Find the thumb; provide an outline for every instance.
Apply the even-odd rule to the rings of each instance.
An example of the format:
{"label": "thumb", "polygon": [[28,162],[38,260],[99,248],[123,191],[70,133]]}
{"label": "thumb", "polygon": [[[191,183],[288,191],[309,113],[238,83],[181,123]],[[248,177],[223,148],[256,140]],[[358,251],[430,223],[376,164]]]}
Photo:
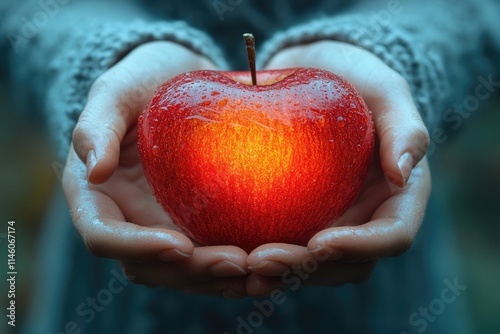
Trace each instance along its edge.
{"label": "thumb", "polygon": [[381,165],[385,175],[391,182],[400,187],[405,187],[413,169],[425,155],[430,141],[428,132],[417,110],[409,91],[405,91],[398,93],[396,99],[393,94],[383,102],[371,107],[377,134],[380,142],[380,153]]}
{"label": "thumb", "polygon": [[119,99],[113,91],[112,87],[108,86],[103,80],[97,79],[90,92],[87,104],[81,114],[73,133],[73,144],[75,151],[80,159],[86,164],[88,182],[96,184],[102,183],[109,179],[118,165],[120,153],[120,144],[128,129],[136,120],[130,109],[118,103]]}

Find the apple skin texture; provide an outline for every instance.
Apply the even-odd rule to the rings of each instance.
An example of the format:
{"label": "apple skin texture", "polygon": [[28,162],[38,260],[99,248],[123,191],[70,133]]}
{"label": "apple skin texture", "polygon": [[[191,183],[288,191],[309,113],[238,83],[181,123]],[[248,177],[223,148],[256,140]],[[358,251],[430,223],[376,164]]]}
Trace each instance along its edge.
{"label": "apple skin texture", "polygon": [[364,183],[371,161],[374,145],[374,128],[370,112],[359,94],[351,84],[335,74],[320,69],[299,68],[258,72],[258,86],[252,86],[249,72],[195,71],[179,75],[161,86],[147,108],[139,118],[138,129],[139,134],[138,145],[145,175],[158,201],[176,224],[194,240],[203,245],[236,245],[249,252],[261,244],[277,242],[305,245],[314,234],[330,225],[348,209],[355,199]]}

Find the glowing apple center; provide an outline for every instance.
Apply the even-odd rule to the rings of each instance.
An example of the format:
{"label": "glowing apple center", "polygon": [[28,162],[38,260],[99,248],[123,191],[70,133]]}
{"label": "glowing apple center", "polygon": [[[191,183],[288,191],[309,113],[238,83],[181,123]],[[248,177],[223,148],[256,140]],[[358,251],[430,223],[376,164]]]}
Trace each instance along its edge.
{"label": "glowing apple center", "polygon": [[[201,170],[209,170],[213,173],[212,178],[219,186],[226,186],[230,184],[240,188],[240,190],[258,197],[266,195],[269,188],[283,184],[283,178],[290,172],[294,147],[293,139],[286,135],[282,125],[276,124],[271,125],[269,119],[264,124],[254,120],[256,113],[247,110],[227,112],[222,108],[217,114],[220,119],[212,121],[219,123],[216,127],[212,122],[197,126],[196,139],[192,141],[201,144],[197,151],[201,154],[193,158],[193,164],[197,164]],[[241,189],[242,184],[248,185],[247,189]],[[204,122],[199,119],[193,119],[192,122]],[[205,166],[200,166],[200,162]]]}

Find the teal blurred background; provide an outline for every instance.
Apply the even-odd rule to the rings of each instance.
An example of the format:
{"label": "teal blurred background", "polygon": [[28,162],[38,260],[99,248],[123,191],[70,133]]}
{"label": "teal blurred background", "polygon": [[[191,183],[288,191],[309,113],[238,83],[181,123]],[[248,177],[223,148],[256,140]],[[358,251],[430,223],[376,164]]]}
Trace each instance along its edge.
{"label": "teal blurred background", "polygon": [[[455,233],[468,289],[464,294],[469,306],[476,333],[500,333],[500,260],[500,244],[497,240],[500,234],[500,98],[492,98],[481,105],[482,109],[472,114],[458,130],[445,129],[450,139],[439,145],[431,158],[433,162],[433,191],[447,207],[456,228]],[[32,294],[31,282],[37,277],[34,267],[34,257],[42,220],[53,193],[59,185],[60,168],[65,162],[55,155],[55,149],[40,120],[27,117],[18,112],[6,87],[0,87],[0,185],[0,246],[2,259],[6,259],[6,244],[7,220],[16,220],[16,235],[18,275],[17,288],[17,325],[22,322]],[[0,323],[0,332],[5,333],[5,320]],[[3,292],[6,283],[3,278],[1,285]],[[2,306],[7,295],[2,293]]]}

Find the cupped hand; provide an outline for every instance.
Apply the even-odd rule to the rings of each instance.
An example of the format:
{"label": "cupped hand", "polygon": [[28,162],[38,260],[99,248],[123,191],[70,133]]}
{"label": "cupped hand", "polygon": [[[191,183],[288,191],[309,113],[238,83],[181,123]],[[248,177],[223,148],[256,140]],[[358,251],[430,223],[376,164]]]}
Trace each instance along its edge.
{"label": "cupped hand", "polygon": [[222,294],[228,297],[245,296],[246,259],[248,255],[242,249],[232,246],[198,247],[175,225],[154,198],[145,178],[138,156],[136,123],[139,115],[144,109],[158,86],[177,74],[194,70],[216,68],[211,62],[180,45],[169,42],[151,42],[136,48],[97,79],[90,90],[87,103],[73,132],[73,145],[69,152],[63,178],[63,187],[74,223],[86,246],[94,255],[119,260],[125,272],[133,282],[153,286],[165,286],[184,291],[203,294]]}
{"label": "cupped hand", "polygon": [[274,288],[295,289],[301,286],[336,286],[348,283],[360,283],[369,278],[378,259],[402,254],[410,247],[421,225],[431,187],[429,166],[425,155],[429,141],[428,133],[413,101],[408,84],[403,78],[373,54],[356,46],[334,41],[321,41],[305,45],[288,48],[275,55],[266,66],[270,69],[297,67],[312,67],[324,69],[342,76],[353,84],[360,93],[372,112],[377,138],[377,149],[366,183],[351,208],[330,227],[313,236],[306,247],[287,244],[268,244],[260,246],[249,254],[247,262],[252,273],[247,279],[247,293],[257,296],[269,294]]}

